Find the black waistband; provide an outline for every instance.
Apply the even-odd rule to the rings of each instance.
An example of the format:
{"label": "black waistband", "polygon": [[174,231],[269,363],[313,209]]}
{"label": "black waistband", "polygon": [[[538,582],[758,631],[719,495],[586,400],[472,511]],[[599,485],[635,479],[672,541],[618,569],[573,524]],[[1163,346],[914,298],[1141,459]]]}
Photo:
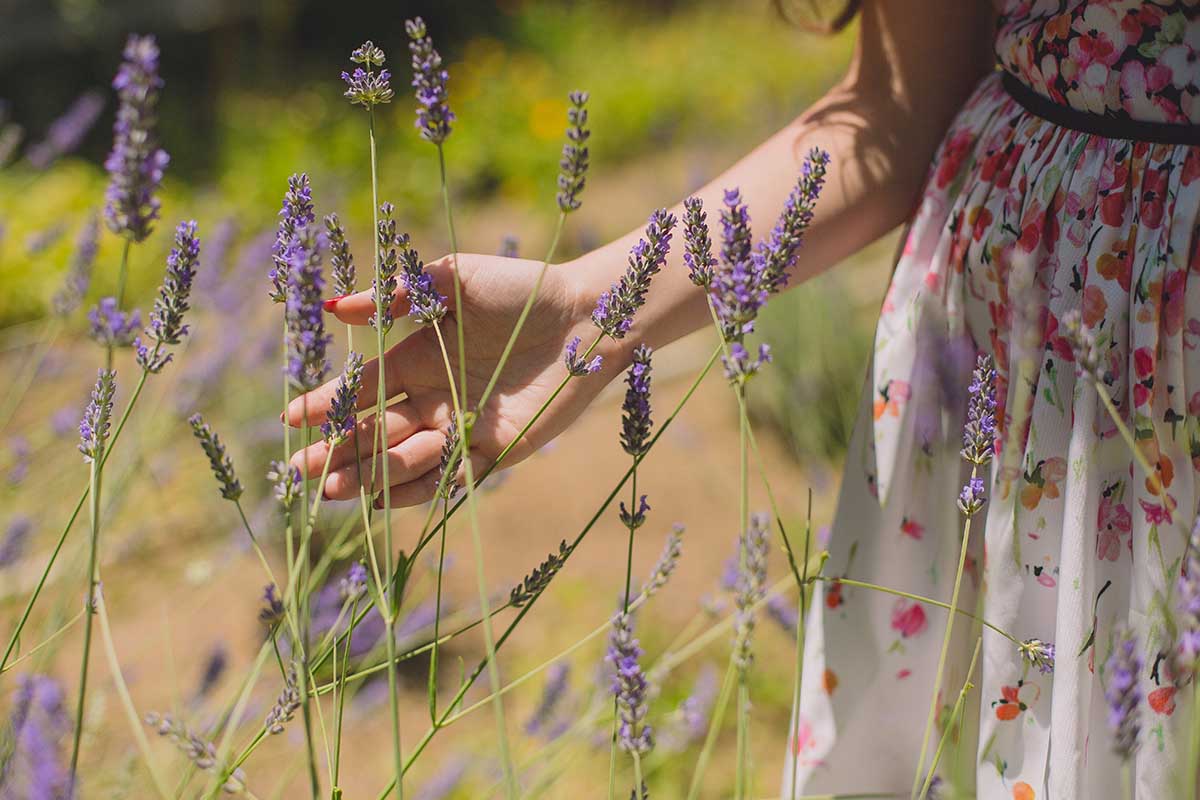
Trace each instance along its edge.
{"label": "black waistband", "polygon": [[1090,113],[1058,104],[1027,86],[1009,72],[1004,71],[1002,77],[1004,88],[1015,101],[1029,112],[1059,126],[1108,138],[1177,145],[1200,146],[1200,125],[1147,122]]}

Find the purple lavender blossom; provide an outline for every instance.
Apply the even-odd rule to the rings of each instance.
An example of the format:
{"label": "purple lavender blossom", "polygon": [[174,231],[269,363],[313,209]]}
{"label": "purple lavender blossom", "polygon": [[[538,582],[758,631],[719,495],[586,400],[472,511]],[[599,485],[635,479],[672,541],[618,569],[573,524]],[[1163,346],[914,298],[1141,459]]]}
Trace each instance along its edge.
{"label": "purple lavender blossom", "polygon": [[1200,662],[1200,517],[1193,528],[1187,551],[1176,585],[1177,599],[1175,623],[1177,628],[1172,663],[1173,674],[1177,684],[1182,684],[1188,674],[1194,677]]}
{"label": "purple lavender blossom", "polygon": [[979,355],[968,391],[969,395],[967,416],[967,420],[964,426],[962,456],[966,461],[977,466],[983,466],[991,460],[995,447],[995,414],[997,406],[995,392],[995,371],[991,357],[986,355]]}
{"label": "purple lavender blossom", "polygon": [[740,341],[745,334],[752,331],[758,312],[768,299],[769,293],[764,283],[760,265],[751,256],[751,235],[748,210],[742,200],[740,192],[737,188],[725,192],[721,216],[723,235],[720,266],[715,270],[709,289],[709,294],[727,342]]}
{"label": "purple lavender blossom", "polygon": [[198,702],[209,696],[220,681],[227,670],[229,662],[229,650],[223,642],[218,642],[209,653],[204,663],[194,696],[194,702]]}
{"label": "purple lavender blossom", "polygon": [[285,318],[287,327],[287,375],[290,385],[302,392],[312,391],[322,384],[329,367],[326,351],[332,337],[325,332],[323,306],[324,281],[321,272],[321,243],[314,230],[306,227],[299,230],[289,250],[288,289]]}
{"label": "purple lavender blossom", "polygon": [[691,692],[680,704],[672,716],[669,724],[660,740],[660,745],[670,752],[679,752],[703,738],[707,731],[710,713],[716,699],[718,688],[717,669],[711,664],[706,664],[693,685]]}
{"label": "purple lavender blossom", "polygon": [[62,687],[52,678],[42,675],[20,676],[13,698],[10,714],[10,729],[5,763],[0,767],[0,796],[6,798],[28,798],[32,800],[50,800],[73,797],[72,780],[64,755],[63,743],[72,728],[65,706]]}
{"label": "purple lavender blossom", "polygon": [[388,70],[373,71],[373,67],[382,66],[386,59],[383,50],[368,40],[352,52],[350,61],[363,66],[355,68],[352,73],[342,72],[341,77],[347,86],[344,96],[354,104],[358,104],[369,110],[377,105],[389,103],[394,95],[390,85],[390,74]]}
{"label": "purple lavender blossom", "polygon": [[9,567],[16,563],[23,556],[30,535],[33,529],[33,524],[30,518],[21,513],[12,517],[3,535],[0,539],[0,569]]}
{"label": "purple lavender blossom", "polygon": [[285,515],[291,512],[299,495],[302,477],[298,468],[282,461],[272,461],[266,476],[273,487],[275,497]]}
{"label": "purple lavender blossom", "polygon": [[432,277],[426,269],[411,241],[407,233],[397,237],[401,269],[401,278],[406,290],[406,298],[410,305],[409,316],[422,324],[432,324],[441,320],[447,312],[446,298],[436,290]]}
{"label": "purple lavender blossom", "polygon": [[978,477],[971,477],[963,487],[958,497],[957,504],[960,510],[968,517],[974,516],[983,506],[986,501],[986,493],[983,479]]}
{"label": "purple lavender blossom", "polygon": [[1138,683],[1143,664],[1136,637],[1131,630],[1126,629],[1116,632],[1114,648],[1105,665],[1106,683],[1105,698],[1109,706],[1108,725],[1114,736],[1114,751],[1123,760],[1129,759],[1137,748],[1140,729],[1139,708],[1142,698],[1142,693]]}
{"label": "purple lavender blossom", "polygon": [[567,214],[580,208],[579,196],[585,186],[587,169],[589,162],[589,151],[586,143],[591,134],[587,126],[588,114],[585,106],[589,98],[588,92],[572,90],[569,94],[568,124],[566,135],[568,140],[563,146],[558,185],[557,203],[562,213]]}
{"label": "purple lavender blossom", "polygon": [[278,593],[277,587],[273,583],[265,586],[263,596],[264,606],[259,610],[259,620],[270,628],[278,624],[284,618],[285,606]]}
{"label": "purple lavender blossom", "polygon": [[498,255],[507,258],[515,258],[519,257],[519,241],[516,236],[509,234],[503,237],[500,249]]}
{"label": "purple lavender blossom", "polygon": [[752,258],[757,262],[755,271],[760,274],[767,290],[773,294],[781,290],[787,283],[790,270],[794,264],[805,233],[812,220],[815,204],[823,187],[829,162],[829,154],[819,148],[813,148],[806,157],[801,169],[800,178],[790,194],[783,211],[767,240],[759,245]]}
{"label": "purple lavender blossom", "polygon": [[88,313],[91,338],[104,347],[127,347],[133,344],[141,325],[140,312],[135,309],[128,312],[120,310],[115,297],[103,297]]}
{"label": "purple lavender blossom", "polygon": [[569,689],[570,667],[567,662],[557,662],[549,667],[542,693],[536,708],[524,725],[524,732],[530,736],[537,736],[543,733],[554,720]]}
{"label": "purple lavender blossom", "polygon": [[75,410],[69,406],[63,406],[56,410],[50,417],[50,426],[52,434],[57,437],[65,435],[74,429],[76,423]]}
{"label": "purple lavender blossom", "polygon": [[150,315],[149,325],[145,331],[145,342],[139,337],[134,344],[138,364],[150,373],[159,373],[170,361],[173,354],[161,352],[164,346],[177,345],[188,332],[188,326],[183,323],[184,314],[190,309],[189,300],[200,252],[200,242],[196,235],[196,221],[186,221],[179,224],[176,230],[174,245],[167,258],[166,274]]}
{"label": "purple lavender blossom", "polygon": [[220,487],[221,497],[236,503],[243,493],[243,488],[236,476],[232,461],[219,437],[203,419],[198,412],[188,419],[194,435],[199,441],[208,459],[213,473]]}
{"label": "purple lavender blossom", "polygon": [[79,425],[80,440],[79,451],[85,455],[85,462],[89,463],[102,456],[109,433],[113,400],[115,389],[115,372],[111,370],[100,370],[88,404]]}
{"label": "purple lavender blossom", "polygon": [[646,519],[646,514],[651,508],[647,501],[647,495],[643,494],[639,500],[636,510],[632,511],[626,506],[623,500],[619,504],[619,518],[623,525],[632,530],[635,530],[643,525]]}
{"label": "purple lavender blossom", "polygon": [[600,296],[592,314],[593,323],[606,334],[615,339],[622,339],[631,328],[634,316],[643,304],[653,276],[660,271],[668,253],[676,218],[664,209],[659,209],[650,216],[645,238],[641,239],[632,248],[626,272],[618,282]]}
{"label": "purple lavender blossom", "polygon": [[750,225],[751,221],[747,205],[743,201],[739,188],[723,190],[723,207],[720,212],[720,217],[723,231],[721,253],[721,261],[728,266],[748,262],[752,252],[752,233]]}
{"label": "purple lavender blossom", "polygon": [[585,361],[578,354],[578,349],[581,343],[580,337],[574,337],[565,348],[564,357],[564,363],[570,375],[574,377],[581,377],[598,372],[602,366],[602,356],[596,354],[589,360]]}
{"label": "purple lavender blossom", "polygon": [[777,623],[780,629],[788,635],[794,638],[797,632],[797,627],[799,616],[798,610],[795,605],[789,602],[779,595],[772,595],[767,601],[765,607],[767,617]]}
{"label": "purple lavender blossom", "polygon": [[412,84],[418,104],[415,124],[424,139],[439,146],[444,142],[451,132],[451,123],[456,119],[447,102],[447,90],[448,72],[442,68],[442,59],[434,48],[422,17],[405,21],[405,30],[410,39],[409,49],[412,55],[413,78]]}
{"label": "purple lavender blossom", "polygon": [[396,231],[396,224],[393,217],[394,207],[391,203],[386,201],[380,205],[376,232],[379,261],[375,277],[372,282],[372,295],[378,309],[382,309],[382,323],[377,319],[378,313],[372,313],[369,321],[372,327],[380,327],[385,334],[391,329],[393,322],[392,307],[394,303],[398,284],[396,276],[399,266],[398,237]]}
{"label": "purple lavender blossom", "polygon": [[336,214],[330,213],[324,219],[330,254],[330,268],[333,281],[333,292],[335,297],[341,297],[352,294],[356,291],[356,276],[353,258],[342,224]]}
{"label": "purple lavender blossom", "polygon": [[58,243],[66,232],[67,228],[66,224],[62,222],[55,222],[47,227],[31,233],[26,239],[25,245],[27,255],[33,256],[42,254]]}
{"label": "purple lavender blossom", "polygon": [[367,579],[367,572],[365,566],[360,562],[354,562],[343,577],[339,581],[338,588],[340,597],[343,603],[352,602],[362,597],[366,591]]}
{"label": "purple lavender blossom", "polygon": [[354,352],[350,352],[332,398],[326,420],[321,426],[321,431],[330,447],[334,447],[346,441],[353,432],[357,423],[356,408],[359,394],[362,386],[363,356]]}
{"label": "purple lavender blossom", "polygon": [[61,116],[54,120],[47,129],[46,138],[28,148],[26,156],[33,169],[42,170],[50,166],[55,160],[76,150],[98,118],[105,105],[104,97],[99,91],[89,90],[78,96]]}
{"label": "purple lavender blossom", "polygon": [[757,352],[757,357],[752,357],[744,345],[739,341],[732,341],[729,346],[729,356],[722,356],[725,377],[732,382],[743,383],[758,372],[763,366],[771,361],[770,346],[762,342]]}
{"label": "purple lavender blossom", "polygon": [[417,790],[414,800],[446,800],[461,784],[470,769],[471,762],[467,757],[458,756],[448,760],[435,775],[430,778]]}
{"label": "purple lavender blossom", "polygon": [[635,348],[632,355],[632,363],[627,372],[626,379],[627,388],[622,409],[622,429],[620,435],[620,440],[623,450],[631,456],[638,457],[646,452],[652,426],[650,398],[651,386],[651,367],[652,349],[643,344]]}
{"label": "purple lavender blossom", "polygon": [[152,223],[158,218],[161,204],[155,195],[169,160],[167,153],[158,146],[156,131],[156,109],[163,82],[158,74],[159,52],[154,37],[130,35],[124,50],[123,62],[112,84],[118,95],[119,105],[115,123],[113,147],[104,164],[111,178],[106,193],[105,217],[109,229],[136,242],[144,241],[152,231]]}
{"label": "purple lavender blossom", "polygon": [[98,245],[99,221],[95,215],[90,215],[81,228],[76,240],[75,249],[63,280],[62,284],[53,297],[51,302],[54,313],[61,317],[69,316],[79,307],[89,288]]}
{"label": "purple lavender blossom", "polygon": [[701,199],[697,197],[689,197],[684,202],[684,229],[685,249],[683,260],[689,271],[689,277],[694,284],[703,288],[708,288],[712,281],[717,260],[712,253],[712,242],[707,222],[707,216]]}
{"label": "purple lavender blossom", "polygon": [[751,516],[750,525],[741,537],[740,546],[739,568],[736,589],[735,642],[733,659],[740,671],[746,671],[753,661],[752,638],[755,626],[755,614],[754,607],[763,597],[765,593],[768,546],[768,516],[756,513]]}
{"label": "purple lavender blossom", "polygon": [[290,251],[298,231],[315,221],[310,182],[306,173],[294,174],[289,178],[288,185],[279,215],[280,219],[271,252],[273,267],[268,275],[272,283],[271,299],[277,303],[287,303],[290,262]]}
{"label": "purple lavender blossom", "polygon": [[618,713],[618,741],[622,749],[628,752],[644,755],[653,748],[653,733],[651,727],[644,722],[648,710],[647,693],[649,686],[647,678],[640,665],[639,659],[643,652],[633,634],[631,616],[625,613],[614,615],[606,660],[613,666],[615,673],[612,684],[612,692],[616,696]]}
{"label": "purple lavender blossom", "polygon": [[1018,648],[1021,657],[1031,665],[1035,667],[1043,674],[1052,674],[1054,670],[1056,649],[1054,644],[1034,638],[1024,641]]}
{"label": "purple lavender blossom", "polygon": [[516,608],[520,608],[536,599],[561,569],[573,550],[564,539],[560,543],[556,553],[550,553],[542,562],[523,578],[522,582],[511,590],[509,598],[509,604]]}

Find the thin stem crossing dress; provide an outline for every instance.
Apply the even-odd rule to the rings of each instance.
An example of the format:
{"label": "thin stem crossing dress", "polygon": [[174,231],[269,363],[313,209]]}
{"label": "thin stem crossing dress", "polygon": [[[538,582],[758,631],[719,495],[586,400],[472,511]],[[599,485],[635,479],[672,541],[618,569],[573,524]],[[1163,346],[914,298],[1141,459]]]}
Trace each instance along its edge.
{"label": "thin stem crossing dress", "polygon": [[[962,687],[976,638],[982,637],[980,663],[963,726],[937,771],[985,800],[1100,800],[1123,797],[1127,775],[1139,800],[1185,797],[1183,774],[1196,717],[1195,685],[1172,674],[1167,613],[1200,495],[1200,240],[1200,13],[1196,1],[1006,0],[995,40],[999,69],[979,84],[942,141],[884,301],[870,370],[831,536],[828,574],[949,601],[964,528],[955,500],[968,474],[959,454],[967,388],[977,352],[996,359],[999,441],[985,477],[988,503],[973,522],[960,606],[1016,638],[1055,643],[1058,663],[1048,675],[1023,658],[1012,640],[959,615],[938,705],[935,746]],[[947,614],[934,606],[837,582],[818,585],[805,650],[806,679],[782,795],[790,798],[793,768],[799,795],[820,792],[908,792],[914,778]],[[1105,662],[1123,625],[1138,636],[1139,747],[1126,767],[1115,755],[1107,718]],[[1075,310],[1100,345],[1101,385],[1158,480],[1149,479],[1115,425],[1095,386],[1078,376],[1062,320]]]}

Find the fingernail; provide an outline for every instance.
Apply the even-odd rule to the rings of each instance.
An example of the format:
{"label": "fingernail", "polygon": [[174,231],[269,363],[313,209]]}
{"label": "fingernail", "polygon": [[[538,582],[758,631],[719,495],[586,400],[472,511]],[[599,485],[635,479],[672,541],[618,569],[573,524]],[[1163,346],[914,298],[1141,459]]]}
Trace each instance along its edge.
{"label": "fingernail", "polygon": [[281,422],[285,422],[285,416],[286,412],[281,412],[280,416],[279,418]]}
{"label": "fingernail", "polygon": [[338,302],[345,297],[345,294],[328,299],[323,302],[323,308],[326,312],[330,312],[334,311]]}

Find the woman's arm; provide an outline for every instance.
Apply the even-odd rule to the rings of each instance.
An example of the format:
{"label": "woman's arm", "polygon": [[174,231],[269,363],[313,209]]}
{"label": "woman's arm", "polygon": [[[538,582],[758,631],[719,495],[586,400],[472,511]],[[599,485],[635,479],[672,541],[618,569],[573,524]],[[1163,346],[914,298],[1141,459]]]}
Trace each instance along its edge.
{"label": "woman's arm", "polygon": [[[739,187],[751,214],[757,239],[769,232],[797,178],[805,153],[817,145],[831,154],[829,178],[818,203],[791,286],[823,271],[903,222],[913,209],[932,156],[947,126],[978,80],[992,68],[993,16],[989,4],[976,0],[868,0],[864,2],[856,50],[846,76],[809,109],[697,193],[708,212],[710,226],[716,226],[724,188]],[[624,350],[642,342],[659,347],[709,323],[705,297],[688,279],[678,235],[666,268],[654,281],[647,302],[624,341],[612,344],[611,355],[624,362]],[[578,275],[579,303],[589,311],[600,293],[608,289],[641,231],[637,230],[562,267]]]}

